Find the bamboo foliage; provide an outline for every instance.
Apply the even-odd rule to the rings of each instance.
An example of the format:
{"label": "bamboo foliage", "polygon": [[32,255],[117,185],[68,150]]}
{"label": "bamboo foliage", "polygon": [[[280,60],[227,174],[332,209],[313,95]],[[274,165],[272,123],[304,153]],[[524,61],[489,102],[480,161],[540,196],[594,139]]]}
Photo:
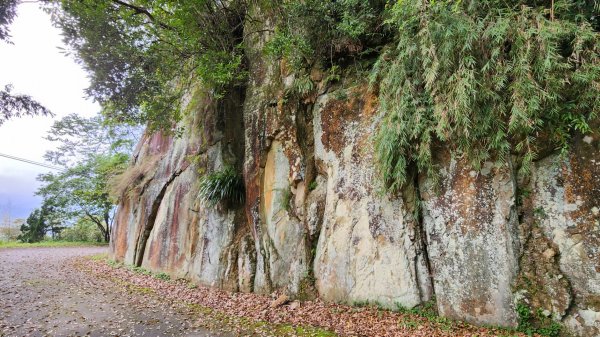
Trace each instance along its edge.
{"label": "bamboo foliage", "polygon": [[566,151],[573,132],[591,132],[590,121],[597,118],[600,107],[600,67],[598,35],[587,18],[577,12],[578,8],[570,1],[555,1],[553,20],[545,7],[533,7],[509,1],[400,1],[391,8],[388,23],[397,27],[397,44],[383,53],[373,69],[370,82],[379,89],[380,107],[383,118],[375,140],[381,173],[390,191],[398,191],[407,180],[407,171],[410,166],[432,177],[436,176],[431,152],[436,144],[443,143],[450,147],[454,154],[467,156],[476,169],[486,160],[507,160],[509,156],[516,156],[519,169],[526,175],[542,148],[551,145],[552,149]]}

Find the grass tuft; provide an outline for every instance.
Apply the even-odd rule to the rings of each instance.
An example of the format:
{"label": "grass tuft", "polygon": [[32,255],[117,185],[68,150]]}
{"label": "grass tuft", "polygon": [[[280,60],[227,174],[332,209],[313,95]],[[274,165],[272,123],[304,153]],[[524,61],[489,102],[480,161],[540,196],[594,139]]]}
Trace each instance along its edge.
{"label": "grass tuft", "polygon": [[245,198],[245,189],[242,176],[236,172],[234,168],[230,166],[227,166],[219,171],[207,175],[202,178],[200,184],[200,197],[211,206],[215,206],[221,202],[226,202],[232,205],[239,205],[243,203]]}

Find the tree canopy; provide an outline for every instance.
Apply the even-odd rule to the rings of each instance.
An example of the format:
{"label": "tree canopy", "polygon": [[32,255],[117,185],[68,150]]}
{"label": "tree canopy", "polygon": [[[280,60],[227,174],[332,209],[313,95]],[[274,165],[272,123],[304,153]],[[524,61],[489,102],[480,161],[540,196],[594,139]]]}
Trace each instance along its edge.
{"label": "tree canopy", "polygon": [[109,124],[104,117],[98,115],[87,119],[76,114],[70,114],[54,122],[45,138],[46,139],[57,144],[56,150],[48,151],[45,155],[45,159],[56,165],[68,166],[99,154],[113,154],[118,153],[125,154],[130,153],[132,148],[137,141],[140,135],[140,128],[138,127],[126,124]]}
{"label": "tree canopy", "polygon": [[42,115],[53,116],[52,112],[41,104],[28,95],[18,94],[16,95],[12,93],[13,89],[11,85],[6,85],[0,92],[0,126],[6,121],[12,118],[26,116]]}
{"label": "tree canopy", "polygon": [[107,185],[110,178],[124,169],[128,161],[128,156],[123,154],[115,154],[111,155],[101,154],[93,156],[61,173],[50,173],[41,175],[39,179],[43,184],[37,193],[46,200],[50,200],[55,204],[56,212],[60,212],[65,218],[76,220],[82,217],[86,217],[95,224],[103,236],[104,240],[108,242],[115,210],[114,201],[110,198]]}
{"label": "tree canopy", "polygon": [[26,221],[26,223],[21,225],[21,235],[18,236],[18,239],[23,242],[30,243],[38,242],[43,240],[49,227],[47,217],[50,211],[44,204],[42,207],[34,210],[29,216]]}
{"label": "tree canopy", "polygon": [[147,123],[151,129],[171,130],[180,117],[179,104],[182,91],[188,86],[190,77],[199,78],[217,94],[244,77],[240,44],[243,27],[244,1],[190,0],[177,1],[117,0],[98,1],[94,0],[64,0],[51,3],[49,8],[57,25],[62,28],[65,41],[90,74],[91,84],[86,93],[102,104],[106,116],[118,122]]}
{"label": "tree canopy", "polygon": [[10,40],[10,31],[9,27],[12,23],[16,15],[16,7],[18,4],[18,0],[3,0],[0,3],[0,41],[9,42]]}
{"label": "tree canopy", "polygon": [[104,240],[108,241],[115,210],[115,201],[110,197],[108,184],[112,177],[122,172],[128,163],[132,147],[139,134],[136,129],[125,125],[119,126],[111,126],[106,124],[102,117],[83,118],[77,115],[69,115],[55,122],[48,134],[47,139],[58,144],[57,150],[46,152],[46,159],[65,168],[63,172],[42,174],[37,179],[43,183],[36,193],[43,197],[44,202],[52,204],[54,213],[62,215],[62,222],[77,222],[82,218],[86,218],[93,223],[102,234]]}
{"label": "tree canopy", "polygon": [[485,160],[515,160],[520,172],[526,174],[531,164],[542,152],[567,149],[573,133],[588,133],[599,109],[600,61],[598,57],[599,3],[592,0],[492,0],[382,1],[378,0],[308,1],[264,0],[250,4],[246,1],[190,0],[177,1],[159,0],[64,0],[51,2],[49,6],[57,25],[63,29],[66,42],[89,72],[93,81],[87,93],[102,104],[105,114],[111,121],[148,123],[150,129],[172,130],[181,117],[180,98],[191,81],[199,80],[219,98],[234,86],[244,86],[247,67],[245,38],[255,33],[252,23],[260,21],[250,9],[258,5],[274,23],[266,28],[271,37],[263,50],[266,56],[284,59],[295,75],[295,85],[302,94],[316,88],[309,75],[314,67],[327,71],[333,80],[339,68],[370,70],[372,89],[378,94],[381,122],[375,138],[376,150],[381,175],[390,191],[398,191],[409,179],[411,169],[435,177],[434,148],[443,142],[454,154],[467,156],[476,169]]}

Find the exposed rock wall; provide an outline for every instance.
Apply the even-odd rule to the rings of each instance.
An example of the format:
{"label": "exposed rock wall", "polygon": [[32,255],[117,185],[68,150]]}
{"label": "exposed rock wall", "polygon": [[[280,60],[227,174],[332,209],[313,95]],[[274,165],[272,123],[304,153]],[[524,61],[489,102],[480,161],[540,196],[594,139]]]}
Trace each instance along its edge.
{"label": "exposed rock wall", "polygon": [[431,265],[438,308],[442,315],[482,324],[506,325],[515,326],[517,321],[513,303],[512,288],[518,269],[518,240],[516,204],[516,184],[512,169],[509,165],[486,162],[480,171],[474,171],[464,160],[451,158],[440,150],[441,154],[438,159],[440,169],[440,184],[434,184],[431,179],[423,178],[421,183],[423,204],[423,221],[428,243],[428,251]]}
{"label": "exposed rock wall", "polygon": [[560,318],[575,334],[592,336],[600,334],[600,147],[600,132],[575,139],[571,151],[565,159],[555,154],[546,158],[537,163],[531,182],[531,207],[535,224],[540,230],[540,234],[551,243],[535,263],[542,263],[549,260],[554,261],[558,266],[557,271],[545,277],[561,281],[560,286],[550,287],[549,295],[554,301],[552,311],[554,318]]}
{"label": "exposed rock wall", "polygon": [[[388,308],[413,307],[429,300],[433,294],[421,238],[420,228],[413,216],[415,205],[406,202],[406,195],[395,197],[383,195],[376,176],[371,137],[376,125],[374,97],[365,87],[324,94],[315,103],[313,114],[315,153],[319,174],[324,177],[324,207],[320,225],[321,229],[316,250],[314,270],[318,292],[326,300],[351,302],[375,302]],[[335,95],[353,97],[349,100],[335,99]]]}
{"label": "exposed rock wall", "polygon": [[111,253],[115,259],[152,270],[168,272],[179,277],[186,277],[202,283],[233,290],[251,290],[248,285],[254,274],[255,252],[248,246],[242,211],[204,205],[198,195],[201,172],[213,172],[227,164],[236,165],[235,152],[243,151],[243,144],[236,149],[235,138],[242,126],[241,113],[225,116],[226,108],[233,106],[240,110],[242,101],[239,96],[218,104],[209,100],[201,89],[196,88],[186,97],[187,119],[183,122],[186,130],[181,137],[165,136],[160,134],[144,135],[134,155],[134,162],[124,178],[128,180],[130,186],[125,192],[120,203],[111,244]]}
{"label": "exposed rock wall", "polygon": [[[245,87],[232,90],[220,103],[212,100],[199,88],[194,88],[185,99],[184,133],[179,137],[147,134],[141,140],[126,178],[129,184],[120,203],[111,244],[111,256],[117,260],[213,286],[236,291],[268,293],[278,290],[300,298],[320,297],[326,300],[346,303],[369,302],[390,308],[412,308],[434,299],[441,315],[481,324],[517,326],[516,305],[524,304],[563,324],[576,335],[593,336],[600,335],[600,137],[596,134],[575,140],[567,159],[554,153],[536,162],[530,177],[517,177],[514,166],[487,162],[480,171],[473,170],[463,158],[454,158],[441,146],[434,161],[440,169],[438,182],[426,176],[417,177],[398,195],[385,194],[377,178],[372,137],[379,123],[377,97],[361,79],[350,76],[335,84],[328,84],[316,68],[309,74],[315,88],[309,95],[293,93],[294,76],[287,72],[285,63],[269,60],[260,53],[268,35],[255,34],[248,38],[247,55],[250,77]],[[205,205],[198,195],[201,176],[230,164],[243,173],[246,190],[245,204],[240,207]]]}

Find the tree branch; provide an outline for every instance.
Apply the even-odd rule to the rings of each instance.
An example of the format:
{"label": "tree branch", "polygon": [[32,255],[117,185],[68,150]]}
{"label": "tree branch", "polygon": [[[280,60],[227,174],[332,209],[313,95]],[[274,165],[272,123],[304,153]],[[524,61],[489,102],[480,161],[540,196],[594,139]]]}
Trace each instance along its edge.
{"label": "tree branch", "polygon": [[85,211],[85,213],[97,226],[100,230],[103,236],[106,237],[107,230],[98,219],[91,214],[87,211]]}
{"label": "tree branch", "polygon": [[112,2],[127,8],[131,9],[137,14],[142,14],[144,15],[154,23],[158,25],[162,28],[170,30],[174,30],[174,28],[161,22],[157,20],[153,14],[148,10],[145,8],[119,0],[111,0]]}

